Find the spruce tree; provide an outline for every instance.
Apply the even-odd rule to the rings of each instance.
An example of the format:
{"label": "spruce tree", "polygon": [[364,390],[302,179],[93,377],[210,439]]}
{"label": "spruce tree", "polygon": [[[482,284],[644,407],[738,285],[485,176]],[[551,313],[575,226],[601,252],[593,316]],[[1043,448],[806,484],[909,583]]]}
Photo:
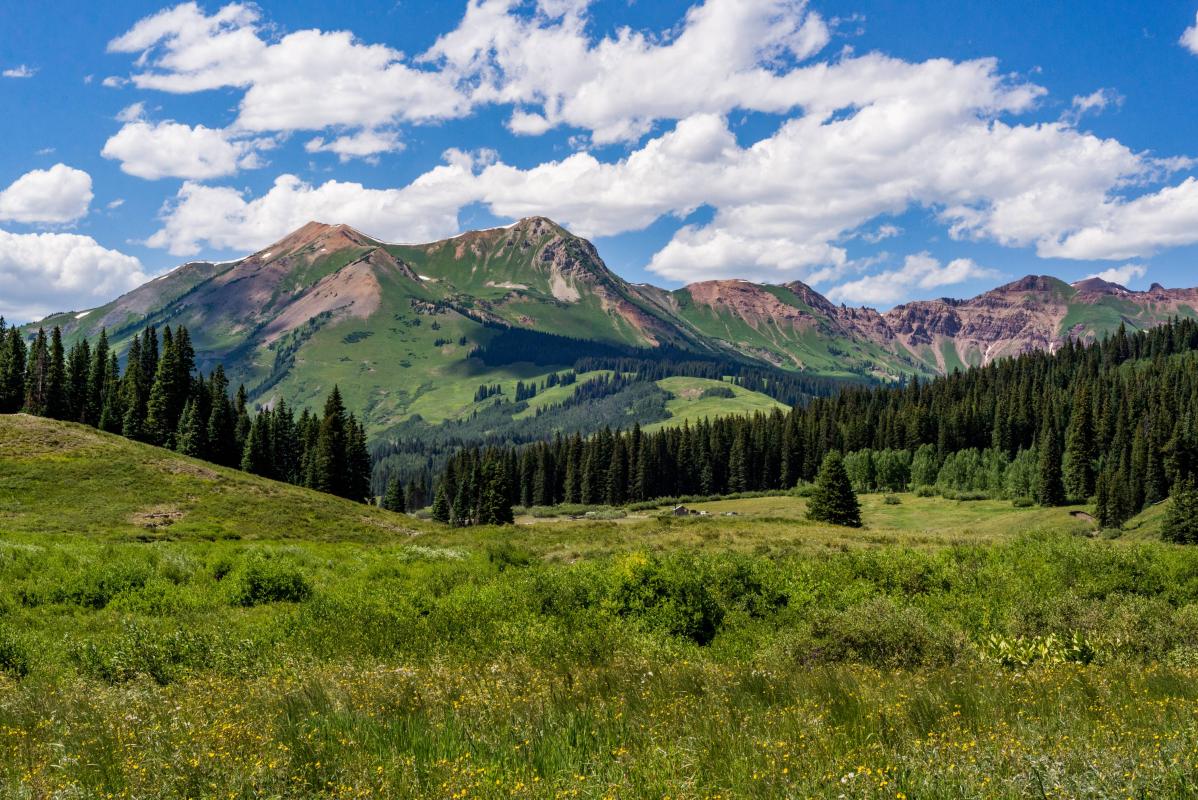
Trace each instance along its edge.
{"label": "spruce tree", "polygon": [[272,473],[272,462],[270,456],[270,443],[268,438],[269,424],[269,412],[263,412],[258,414],[254,417],[244,445],[240,466],[241,470],[266,477],[275,477]]}
{"label": "spruce tree", "polygon": [[25,372],[23,410],[30,415],[45,416],[47,407],[47,381],[49,373],[50,360],[49,347],[44,329],[39,329],[33,344],[30,349]]}
{"label": "spruce tree", "polygon": [[101,384],[102,399],[99,408],[99,414],[96,424],[101,430],[111,433],[120,434],[122,428],[124,413],[121,390],[121,380],[119,362],[116,354],[109,354],[109,364]]}
{"label": "spruce tree", "polygon": [[229,385],[222,366],[217,364],[208,382],[209,400],[209,412],[206,435],[209,451],[209,458],[216,463],[226,466],[235,466],[243,454],[236,447],[236,419],[232,403],[228,395]]}
{"label": "spruce tree", "polygon": [[326,401],[316,444],[315,463],[315,489],[340,496],[346,496],[348,487],[347,438],[347,428],[348,420],[338,387],[334,386]]}
{"label": "spruce tree", "polygon": [[434,498],[431,510],[431,515],[434,520],[446,524],[451,523],[451,505],[448,497],[446,484],[443,480],[437,487]]}
{"label": "spruce tree", "polygon": [[25,397],[25,380],[27,353],[27,348],[16,326],[9,328],[5,339],[3,372],[0,376],[0,413],[15,413],[21,410]]}
{"label": "spruce tree", "polygon": [[[110,352],[106,329],[102,329],[93,352],[88,374],[88,383],[86,403],[83,413],[83,422],[98,427],[103,427],[100,421],[109,388],[108,382],[110,377],[109,366]],[[119,379],[119,367],[117,373],[110,376],[115,379]]]}
{"label": "spruce tree", "polygon": [[1090,406],[1091,400],[1088,384],[1084,384],[1076,393],[1073,404],[1073,415],[1067,432],[1063,466],[1063,479],[1066,497],[1076,502],[1084,502],[1094,493],[1095,487],[1094,461],[1096,457],[1095,435]]}
{"label": "spruce tree", "polygon": [[207,451],[206,434],[207,427],[195,402],[188,400],[184,407],[176,437],[177,451],[184,455],[203,459]]}
{"label": "spruce tree", "polygon": [[850,527],[861,527],[862,523],[859,504],[844,466],[843,459],[839,451],[831,451],[825,457],[818,473],[813,491],[809,499],[807,517],[811,520]]}
{"label": "spruce tree", "polygon": [[1188,479],[1174,491],[1162,525],[1161,534],[1166,541],[1182,544],[1198,544],[1198,488],[1193,479]]}
{"label": "spruce tree", "polygon": [[60,328],[56,324],[51,333],[49,349],[49,361],[46,378],[46,392],[44,410],[45,416],[63,421],[69,417],[69,404],[65,353]]}
{"label": "spruce tree", "polygon": [[405,510],[405,501],[404,488],[403,484],[398,477],[392,477],[387,485],[387,488],[382,500],[382,507],[387,510],[398,513],[403,513]]}
{"label": "spruce tree", "polygon": [[1066,501],[1065,489],[1061,471],[1061,453],[1056,434],[1047,414],[1038,444],[1040,457],[1037,485],[1037,500],[1041,506],[1052,507],[1065,505]]}
{"label": "spruce tree", "polygon": [[345,496],[350,499],[365,502],[371,494],[371,465],[364,426],[358,422],[354,415],[349,415],[346,437],[346,454],[345,459],[347,471]]}
{"label": "spruce tree", "polygon": [[510,524],[514,522],[513,512],[509,499],[509,490],[505,473],[499,461],[493,457],[485,460],[482,466],[480,478],[481,486],[477,523],[491,525]]}
{"label": "spruce tree", "polygon": [[67,412],[70,420],[95,426],[96,423],[89,420],[87,415],[91,361],[91,352],[89,342],[82,338],[71,347],[67,361],[66,377],[67,393]]}

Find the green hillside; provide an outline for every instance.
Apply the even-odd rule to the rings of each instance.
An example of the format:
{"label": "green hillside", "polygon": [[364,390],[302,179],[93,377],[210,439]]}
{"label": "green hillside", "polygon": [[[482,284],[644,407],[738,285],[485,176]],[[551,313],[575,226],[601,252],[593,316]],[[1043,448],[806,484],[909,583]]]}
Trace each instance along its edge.
{"label": "green hillside", "polygon": [[0,532],[7,536],[37,535],[94,538],[111,541],[238,540],[326,540],[346,538],[380,541],[415,534],[426,527],[423,523],[329,495],[249,475],[79,425],[23,415],[0,415]]}

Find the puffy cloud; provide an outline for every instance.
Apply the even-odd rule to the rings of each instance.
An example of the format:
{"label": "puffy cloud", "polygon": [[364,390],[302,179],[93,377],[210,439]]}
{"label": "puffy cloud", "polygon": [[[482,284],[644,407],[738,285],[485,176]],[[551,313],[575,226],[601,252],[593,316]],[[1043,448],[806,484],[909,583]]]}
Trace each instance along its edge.
{"label": "puffy cloud", "polygon": [[[781,113],[799,105],[810,84],[793,65],[817,53],[830,39],[828,26],[803,0],[709,0],[690,9],[675,33],[651,34],[623,29],[614,37],[593,42],[587,32],[586,1],[540,0],[531,11],[519,0],[471,0],[459,26],[416,60],[384,45],[368,44],[343,31],[302,30],[271,40],[255,6],[232,3],[207,16],[196,3],[185,3],[145,18],[109,43],[109,51],[139,54],[131,81],[139,87],[183,94],[233,86],[244,91],[235,127],[256,132],[356,128],[377,139],[379,129],[401,123],[422,123],[464,116],[480,104],[515,105],[510,122],[513,131],[536,135],[562,124],[588,129],[597,143],[640,138],[656,121],[741,108]],[[339,151],[362,149],[362,139],[349,136]]]}
{"label": "puffy cloud", "polygon": [[1180,40],[1180,44],[1194,54],[1198,56],[1198,15],[1196,13],[1195,24],[1184,31]]}
{"label": "puffy cloud", "polygon": [[195,254],[203,243],[216,248],[247,252],[267,245],[310,220],[350,224],[368,234],[395,241],[430,241],[457,232],[457,211],[471,199],[463,190],[469,183],[469,164],[447,164],[423,175],[403,189],[369,189],[357,183],[333,181],[314,186],[293,175],[281,175],[267,193],[249,201],[235,189],[185,182],[165,218],[165,225],[148,240],[150,246],[167,248],[173,254],[184,256]]}
{"label": "puffy cloud", "polygon": [[33,77],[37,72],[36,68],[32,68],[24,64],[15,67],[4,69],[0,74],[4,77],[17,79]]}
{"label": "puffy cloud", "polygon": [[651,35],[622,28],[615,37],[592,43],[586,32],[585,3],[544,5],[533,16],[512,13],[520,5],[510,0],[473,0],[458,28],[439,39],[423,58],[443,65],[459,84],[469,86],[471,102],[517,105],[509,124],[514,132],[536,135],[561,124],[588,129],[597,143],[639,139],[657,120],[678,119],[699,113],[724,113],[737,108],[783,113],[801,104],[809,83],[793,64],[819,52],[831,38],[826,23],[801,0],[708,0],[689,9],[676,34]]}
{"label": "puffy cloud", "polygon": [[391,131],[364,130],[354,134],[340,136],[330,141],[318,137],[307,142],[304,147],[308,153],[329,152],[336,153],[342,162],[355,158],[371,158],[385,152],[394,152],[404,148],[397,132]]}
{"label": "puffy cloud", "polygon": [[963,283],[972,280],[997,278],[999,274],[993,270],[981,267],[969,259],[957,259],[943,265],[926,252],[907,256],[902,267],[896,270],[886,271],[833,287],[828,293],[828,297],[835,300],[881,305],[891,305],[907,298],[914,289],[931,289]]}
{"label": "puffy cloud", "polygon": [[[104,157],[120,161],[122,172],[149,180],[172,177],[201,180],[230,175],[243,168],[254,168],[260,165],[257,149],[268,146],[271,142],[260,140],[232,139],[227,132],[199,125],[191,126],[171,121],[155,123],[140,119],[140,104],[135,104],[134,121],[129,121],[105,143],[101,153]],[[130,108],[121,114],[128,120]]]}
{"label": "puffy cloud", "polygon": [[1147,256],[1163,248],[1187,245],[1198,242],[1198,181],[1191,176],[1178,185],[1166,187],[1130,200],[1111,197],[1096,205],[1090,220],[1059,238],[1042,241],[1037,248],[1038,254],[1045,257],[1116,260]]}
{"label": "puffy cloud", "polygon": [[1146,276],[1148,270],[1147,265],[1130,263],[1119,267],[1113,267],[1086,277],[1091,278],[1098,278],[1105,281],[1125,286],[1136,280]]}
{"label": "puffy cloud", "polygon": [[100,246],[92,237],[62,233],[41,233],[17,234],[0,230],[0,314],[12,321],[25,321],[38,318],[55,311],[93,307],[143,283],[148,279],[137,258]]}
{"label": "puffy cloud", "polygon": [[250,131],[317,130],[332,126],[376,128],[396,120],[427,121],[463,115],[468,109],[465,100],[446,77],[437,72],[408,65],[403,54],[386,46],[364,44],[347,32],[299,31],[269,42],[260,36],[259,13],[251,5],[229,4],[208,17],[195,3],[185,3],[141,20],[133,28],[108,44],[112,52],[140,53],[132,82],[139,87],[183,94],[226,87],[245,89],[235,127]]}
{"label": "puffy cloud", "polygon": [[46,170],[33,170],[16,179],[10,186],[0,192],[0,220],[28,223],[42,223],[57,224],[70,223],[86,215],[93,196],[91,178],[88,173],[59,163]]}

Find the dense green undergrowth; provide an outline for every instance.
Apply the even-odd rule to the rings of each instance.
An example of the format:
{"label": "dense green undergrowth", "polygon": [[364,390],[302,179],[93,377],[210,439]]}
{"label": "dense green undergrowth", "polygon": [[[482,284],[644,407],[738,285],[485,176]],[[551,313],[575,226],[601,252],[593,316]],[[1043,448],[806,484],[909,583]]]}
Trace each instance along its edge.
{"label": "dense green undergrowth", "polygon": [[[1129,545],[1060,534],[1029,534],[1007,543],[919,550],[898,547],[780,556],[725,552],[652,552],[648,526],[645,548],[572,563],[551,563],[497,531],[479,531],[474,545],[202,541],[125,543],[9,536],[0,543],[0,779],[5,794],[77,796],[448,796],[461,791],[484,796],[765,796],[833,793],[848,773],[859,797],[990,797],[1000,778],[1015,797],[1053,780],[1079,796],[1084,786],[1122,786],[1125,768],[1146,788],[1179,794],[1193,777],[1198,664],[1198,552],[1156,543]],[[961,772],[935,779],[948,762]],[[1038,710],[1020,715],[1008,703]]]}
{"label": "dense green undergrowth", "polygon": [[694,504],[712,516],[681,519],[654,517],[452,529],[221,469],[86,429],[29,418],[0,418],[0,798],[781,797],[925,798],[1194,796],[1198,750],[1198,551],[1153,540],[1152,518],[1108,541],[1066,509],[1014,508],[1009,501],[863,496],[864,530],[807,523],[803,497],[762,494]]}

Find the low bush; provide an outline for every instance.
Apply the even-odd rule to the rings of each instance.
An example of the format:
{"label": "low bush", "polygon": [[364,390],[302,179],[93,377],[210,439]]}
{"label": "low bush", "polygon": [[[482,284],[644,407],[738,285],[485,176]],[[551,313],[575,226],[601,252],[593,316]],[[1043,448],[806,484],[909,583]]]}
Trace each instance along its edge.
{"label": "low bush", "polygon": [[23,642],[7,625],[0,625],[0,671],[17,678],[24,678],[30,670],[30,660],[28,650]]}
{"label": "low bush", "polygon": [[511,567],[525,567],[534,563],[535,557],[528,551],[515,545],[507,540],[487,545],[488,561],[501,571]]}
{"label": "low bush", "polygon": [[612,582],[608,600],[611,609],[619,616],[634,618],[648,627],[690,640],[701,645],[710,643],[717,633],[724,616],[724,611],[711,592],[701,570],[692,558],[681,556],[660,559],[637,553],[625,557],[618,562],[612,574]]}
{"label": "low bush", "polygon": [[244,606],[251,606],[271,602],[302,602],[311,596],[312,588],[306,576],[298,566],[280,557],[270,558],[255,556],[249,559],[242,571],[232,597],[233,603]]}

